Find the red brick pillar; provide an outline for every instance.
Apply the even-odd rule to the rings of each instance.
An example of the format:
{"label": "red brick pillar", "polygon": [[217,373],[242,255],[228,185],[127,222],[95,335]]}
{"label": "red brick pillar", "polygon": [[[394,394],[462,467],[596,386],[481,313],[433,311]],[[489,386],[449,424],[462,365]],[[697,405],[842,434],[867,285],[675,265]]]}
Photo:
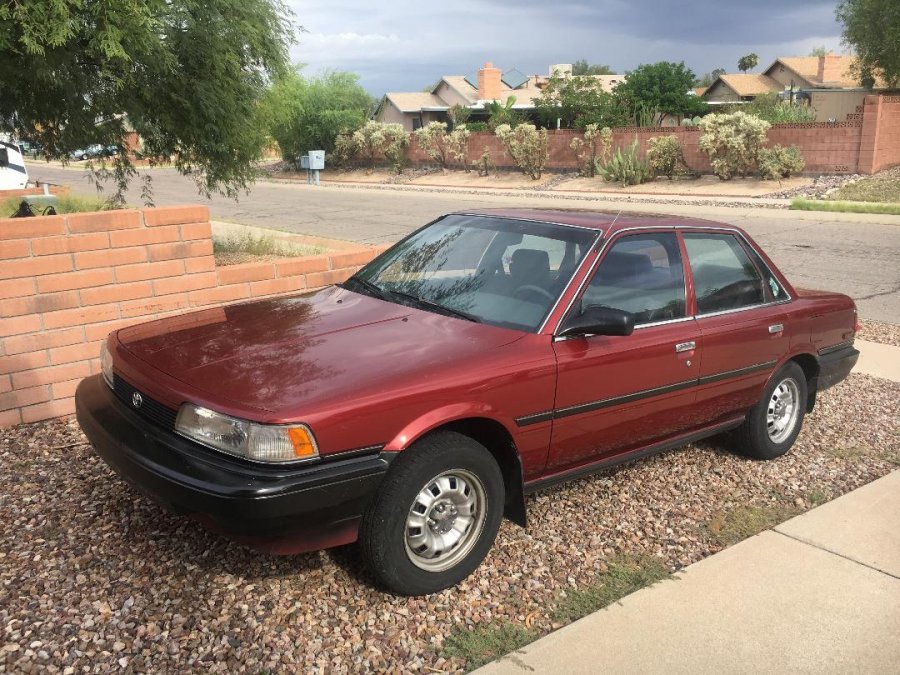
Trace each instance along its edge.
{"label": "red brick pillar", "polygon": [[878,95],[867,95],[864,100],[861,138],[857,166],[857,172],[865,174],[873,174],[876,169],[876,160],[880,121],[882,109],[882,97]]}

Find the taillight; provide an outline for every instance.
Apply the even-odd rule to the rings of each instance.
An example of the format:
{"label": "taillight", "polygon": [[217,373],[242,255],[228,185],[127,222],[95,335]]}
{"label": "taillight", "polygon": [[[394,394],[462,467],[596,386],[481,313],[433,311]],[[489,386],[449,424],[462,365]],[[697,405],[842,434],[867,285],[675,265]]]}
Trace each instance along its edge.
{"label": "taillight", "polygon": [[862,330],[862,326],[859,322],[858,319],[855,323],[854,328],[854,333],[858,333]]}

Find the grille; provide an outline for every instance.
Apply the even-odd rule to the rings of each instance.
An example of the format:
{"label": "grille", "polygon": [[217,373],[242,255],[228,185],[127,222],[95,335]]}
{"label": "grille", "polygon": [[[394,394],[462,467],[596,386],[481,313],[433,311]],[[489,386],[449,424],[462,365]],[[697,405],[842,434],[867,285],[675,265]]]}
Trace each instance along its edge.
{"label": "grille", "polygon": [[[114,373],[113,380],[113,391],[120,400],[131,409],[138,414],[152,422],[167,429],[174,429],[177,412],[165,406],[137,389]],[[140,408],[135,408],[133,404],[133,393],[140,393],[142,401]]]}

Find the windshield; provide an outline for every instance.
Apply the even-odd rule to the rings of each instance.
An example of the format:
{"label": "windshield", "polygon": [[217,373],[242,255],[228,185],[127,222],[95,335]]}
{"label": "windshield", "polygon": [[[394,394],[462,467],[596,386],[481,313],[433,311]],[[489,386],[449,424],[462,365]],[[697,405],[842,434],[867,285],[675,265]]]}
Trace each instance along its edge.
{"label": "windshield", "polygon": [[480,216],[451,215],[423,228],[384,253],[360,271],[345,284],[347,288],[384,299],[491,325],[533,332],[541,325],[600,232],[554,224]]}

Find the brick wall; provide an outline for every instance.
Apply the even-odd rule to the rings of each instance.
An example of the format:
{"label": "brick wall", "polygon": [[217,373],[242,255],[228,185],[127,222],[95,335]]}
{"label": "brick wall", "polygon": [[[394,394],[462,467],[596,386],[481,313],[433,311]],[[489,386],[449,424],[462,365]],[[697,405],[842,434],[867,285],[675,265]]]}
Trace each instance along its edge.
{"label": "brick wall", "polygon": [[382,249],[362,248],[336,253],[222,267],[215,267],[208,210],[201,205],[16,219],[0,219],[0,427],[74,413],[74,391],[81,378],[98,372],[100,342],[110,331],[128,325],[219,304],[315,288],[342,281]]}
{"label": "brick wall", "polygon": [[[900,163],[900,96],[885,96],[869,95],[859,113],[848,115],[848,120],[832,124],[823,122],[773,125],[768,134],[770,144],[798,145],[806,163],[805,172],[840,173],[871,173]],[[654,127],[650,128],[623,128],[614,130],[613,139],[614,147],[625,147],[638,140],[642,154],[646,152],[649,139],[654,136],[673,135],[679,138],[687,163],[692,169],[708,173],[711,169],[706,155],[699,150],[699,129],[686,127]],[[576,132],[572,130],[549,131],[550,141],[548,170],[573,170],[577,168],[577,160],[569,145]],[[481,132],[471,134],[469,145],[469,161],[474,164],[487,148],[496,166],[512,168],[514,164],[498,139],[492,133]],[[432,160],[417,145],[413,136],[408,157],[415,164],[433,164]]]}

